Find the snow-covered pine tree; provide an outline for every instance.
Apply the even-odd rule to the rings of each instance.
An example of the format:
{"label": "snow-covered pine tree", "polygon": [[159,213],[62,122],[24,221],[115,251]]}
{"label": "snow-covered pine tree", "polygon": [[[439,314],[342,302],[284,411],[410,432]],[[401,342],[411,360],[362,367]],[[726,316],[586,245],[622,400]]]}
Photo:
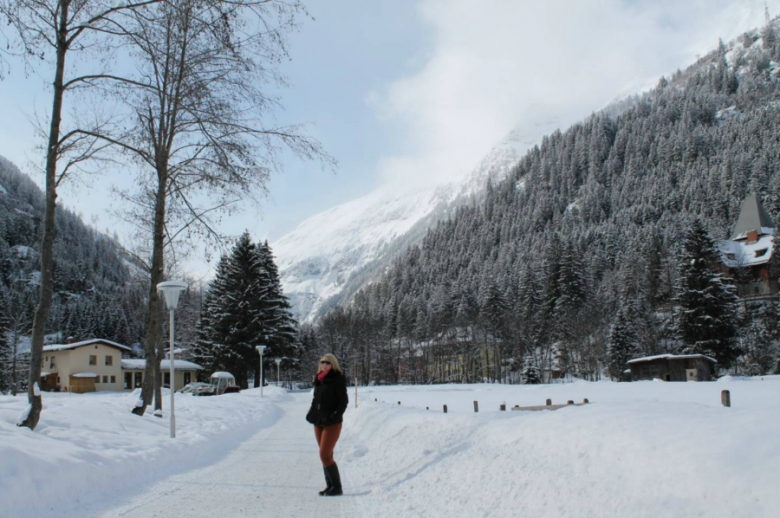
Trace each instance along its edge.
{"label": "snow-covered pine tree", "polygon": [[289,302],[282,292],[277,268],[274,262],[271,250],[267,243],[257,245],[252,242],[249,233],[245,232],[239,239],[229,254],[221,258],[215,277],[209,287],[203,306],[198,343],[193,352],[193,358],[213,370],[227,370],[236,376],[237,383],[246,389],[251,372],[255,381],[255,386],[260,386],[259,360],[256,350],[257,345],[266,345],[264,356],[266,370],[273,362],[272,357],[285,357],[290,364],[285,367],[294,367],[299,360],[301,352],[298,345],[296,323],[291,314]]}
{"label": "snow-covered pine tree", "polygon": [[[283,292],[277,265],[274,260],[272,251],[267,241],[256,246],[256,252],[259,265],[263,273],[259,281],[264,284],[263,288],[264,297],[259,301],[259,308],[261,315],[262,333],[264,337],[264,344],[268,346],[265,355],[269,360],[275,357],[284,358],[282,363],[291,367],[296,366],[300,361],[303,350],[298,340],[297,322],[293,318],[289,301]],[[256,376],[256,387],[260,376]]]}
{"label": "snow-covered pine tree", "polygon": [[722,367],[729,367],[739,354],[738,348],[735,343],[736,327],[736,290],[716,269],[721,263],[713,241],[700,219],[695,218],[688,227],[684,238],[680,263],[679,281],[676,300],[680,307],[680,312],[677,324],[677,335],[682,344],[682,352],[706,354],[715,358]]}
{"label": "snow-covered pine tree", "polygon": [[636,331],[627,315],[628,311],[625,305],[619,309],[614,322],[610,328],[607,344],[608,366],[608,370],[611,378],[622,381],[622,374],[626,367],[626,363],[631,359],[637,356],[638,348],[638,339]]}
{"label": "snow-covered pine tree", "polygon": [[204,342],[210,344],[216,366],[232,373],[242,388],[248,388],[248,376],[251,371],[258,370],[258,358],[255,346],[263,344],[261,300],[267,295],[266,273],[260,264],[256,246],[247,232],[239,238],[227,259],[222,259],[215,280],[211,284],[205,310],[208,327],[203,327]]}
{"label": "snow-covered pine tree", "polygon": [[523,367],[523,382],[526,384],[540,384],[542,381],[538,368],[534,359],[531,355],[527,355],[524,360]]}

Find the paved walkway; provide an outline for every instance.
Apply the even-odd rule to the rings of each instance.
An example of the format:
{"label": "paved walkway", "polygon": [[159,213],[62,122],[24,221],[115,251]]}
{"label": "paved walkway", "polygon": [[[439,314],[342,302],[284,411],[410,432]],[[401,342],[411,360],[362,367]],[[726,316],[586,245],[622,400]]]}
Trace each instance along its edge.
{"label": "paved walkway", "polygon": [[[262,430],[242,444],[228,456],[214,464],[165,479],[150,487],[148,491],[103,514],[105,518],[112,517],[188,517],[230,518],[237,517],[259,517],[312,518],[360,516],[354,498],[349,496],[325,498],[316,493],[325,486],[312,427],[303,420],[312,397],[309,393],[293,395],[294,400],[284,404],[284,415],[276,425]],[[349,487],[349,477],[344,477],[345,487]]]}

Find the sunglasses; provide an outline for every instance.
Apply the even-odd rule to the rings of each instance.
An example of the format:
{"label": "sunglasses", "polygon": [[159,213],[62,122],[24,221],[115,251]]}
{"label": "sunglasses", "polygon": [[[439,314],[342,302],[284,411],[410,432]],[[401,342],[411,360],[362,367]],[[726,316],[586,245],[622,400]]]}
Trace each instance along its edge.
{"label": "sunglasses", "polygon": [[331,364],[331,362],[329,361],[324,360],[319,362],[321,363],[320,364],[332,365]]}

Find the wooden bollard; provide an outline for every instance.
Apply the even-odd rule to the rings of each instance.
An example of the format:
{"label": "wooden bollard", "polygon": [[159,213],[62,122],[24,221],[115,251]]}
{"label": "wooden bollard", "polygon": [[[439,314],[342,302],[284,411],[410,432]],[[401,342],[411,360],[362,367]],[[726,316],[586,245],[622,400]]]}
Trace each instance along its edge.
{"label": "wooden bollard", "polygon": [[448,409],[447,410],[447,406],[445,403],[443,406],[443,413],[447,413]]}
{"label": "wooden bollard", "polygon": [[478,401],[475,401],[473,402],[474,406],[474,411],[477,412],[478,412]]}
{"label": "wooden bollard", "polygon": [[500,405],[500,411],[506,411],[506,404],[505,402],[501,402]]}
{"label": "wooden bollard", "polygon": [[721,393],[721,401],[723,406],[725,407],[729,407],[731,406],[730,395],[730,391],[728,390],[723,390]]}
{"label": "wooden bollard", "polygon": [[589,402],[588,398],[584,398],[583,400],[583,404],[588,404]]}
{"label": "wooden bollard", "polygon": [[546,406],[550,406],[552,405],[552,401],[551,399],[547,399],[546,402]]}
{"label": "wooden bollard", "polygon": [[574,403],[574,401],[572,400],[568,400],[567,403],[567,405],[573,405]]}

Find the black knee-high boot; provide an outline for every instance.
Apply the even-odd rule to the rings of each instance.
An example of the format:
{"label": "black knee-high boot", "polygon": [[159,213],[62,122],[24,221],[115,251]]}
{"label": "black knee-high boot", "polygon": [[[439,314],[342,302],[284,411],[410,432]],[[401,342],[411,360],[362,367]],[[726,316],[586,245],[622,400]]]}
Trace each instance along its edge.
{"label": "black knee-high boot", "polygon": [[319,495],[322,496],[326,494],[332,487],[332,484],[330,479],[329,474],[328,468],[323,468],[326,484],[326,488],[320,491],[319,490]]}
{"label": "black knee-high boot", "polygon": [[339,471],[336,463],[332,464],[332,465],[325,468],[328,473],[328,475],[331,485],[331,487],[325,491],[324,496],[335,496],[343,494]]}

